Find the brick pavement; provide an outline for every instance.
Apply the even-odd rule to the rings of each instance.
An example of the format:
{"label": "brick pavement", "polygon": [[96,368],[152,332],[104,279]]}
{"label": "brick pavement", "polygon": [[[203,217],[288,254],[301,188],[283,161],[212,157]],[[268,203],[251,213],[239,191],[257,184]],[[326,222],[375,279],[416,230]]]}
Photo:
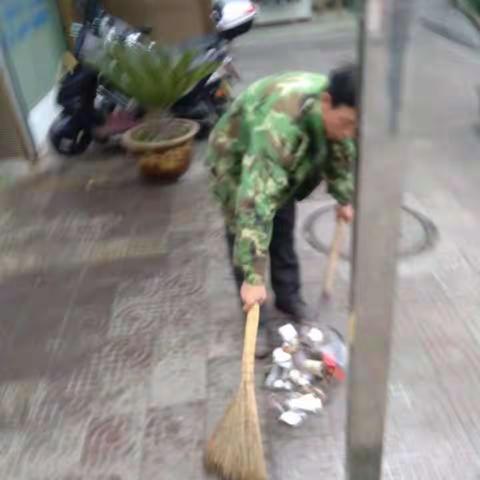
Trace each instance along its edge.
{"label": "brick pavement", "polygon": [[[202,161],[204,147],[200,144],[192,170],[175,185],[149,185],[139,182],[132,159],[119,154],[91,155],[70,162],[63,171],[1,195],[0,232],[0,477],[6,480],[96,480],[204,479],[200,449],[235,388],[238,377],[242,321],[226,256],[221,218],[209,198]],[[477,479],[480,453],[478,386],[478,325],[480,254],[478,248],[478,164],[469,153],[478,150],[478,140],[471,129],[474,107],[463,90],[439,103],[427,95],[434,80],[442,91],[453,91],[458,77],[470,78],[479,68],[445,47],[440,39],[422,38],[422,54],[431,58],[432,68],[416,73],[416,86],[426,94],[418,98],[410,117],[425,122],[412,133],[412,156],[416,158],[409,179],[405,203],[435,220],[441,237],[434,251],[401,264],[387,428],[384,478],[391,480],[443,479],[452,478]],[[259,401],[271,479],[342,479],[345,390],[340,389],[327,411],[298,430],[291,430],[277,423],[261,390]],[[341,55],[330,44],[319,59],[318,42],[313,32],[301,38],[302,56],[291,41],[268,48],[239,47],[236,53],[249,80],[288,65],[294,68],[330,67]],[[307,216],[327,200],[319,193],[300,207],[298,246],[302,261],[306,298],[312,303],[317,301],[324,256],[311,249],[301,230]],[[345,328],[349,274],[347,263],[341,262],[333,305],[321,307],[321,320]],[[459,75],[438,77],[436,72],[455,63]],[[445,124],[433,121],[444,117]],[[259,364],[259,382],[263,372]]]}

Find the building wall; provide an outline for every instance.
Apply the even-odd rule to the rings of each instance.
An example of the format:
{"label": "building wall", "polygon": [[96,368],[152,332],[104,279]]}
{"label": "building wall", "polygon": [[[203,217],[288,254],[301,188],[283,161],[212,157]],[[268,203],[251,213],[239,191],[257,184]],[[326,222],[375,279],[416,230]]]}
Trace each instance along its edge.
{"label": "building wall", "polygon": [[4,46],[8,51],[12,66],[12,76],[17,83],[27,109],[31,110],[44,98],[54,85],[61,57],[65,50],[65,41],[55,0],[0,0],[0,30],[2,34]]}
{"label": "building wall", "polygon": [[0,63],[0,161],[6,159],[24,157],[26,156],[26,152],[24,148],[18,128],[15,115],[4,77],[3,67]]}
{"label": "building wall", "polygon": [[153,27],[153,38],[163,42],[176,42],[207,33],[213,29],[210,19],[211,7],[211,0],[137,0],[133,2],[129,0],[105,0],[104,4],[108,10],[114,14],[123,18],[134,26],[148,26]]}

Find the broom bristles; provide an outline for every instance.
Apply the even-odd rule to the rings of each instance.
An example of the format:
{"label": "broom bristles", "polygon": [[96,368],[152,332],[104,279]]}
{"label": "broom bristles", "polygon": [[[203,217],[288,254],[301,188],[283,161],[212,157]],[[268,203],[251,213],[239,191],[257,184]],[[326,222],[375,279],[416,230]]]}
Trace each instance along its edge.
{"label": "broom bristles", "polygon": [[236,396],[229,406],[208,444],[205,460],[207,469],[220,475],[224,480],[267,480],[267,475],[261,433],[259,424],[254,385],[252,381],[243,381]]}
{"label": "broom bristles", "polygon": [[255,349],[259,318],[259,306],[255,305],[248,313],[242,361],[242,380],[236,396],[229,406],[223,418],[212,436],[208,445],[205,460],[207,470],[218,473],[224,480],[266,480],[267,476],[255,394],[254,373]]}

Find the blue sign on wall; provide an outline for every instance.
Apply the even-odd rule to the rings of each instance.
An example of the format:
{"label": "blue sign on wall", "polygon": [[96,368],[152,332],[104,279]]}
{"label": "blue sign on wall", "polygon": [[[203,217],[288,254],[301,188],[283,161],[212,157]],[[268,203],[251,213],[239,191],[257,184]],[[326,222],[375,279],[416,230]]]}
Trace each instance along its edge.
{"label": "blue sign on wall", "polygon": [[0,41],[7,52],[11,61],[12,78],[14,78],[19,90],[23,96],[28,109],[33,108],[51,89],[55,81],[62,55],[65,51],[65,39],[57,5],[55,0],[0,0]]}
{"label": "blue sign on wall", "polygon": [[48,4],[46,0],[6,0],[0,4],[0,23],[5,34],[5,40],[7,47],[11,49],[26,40],[31,34],[45,26],[51,19],[51,12]]}

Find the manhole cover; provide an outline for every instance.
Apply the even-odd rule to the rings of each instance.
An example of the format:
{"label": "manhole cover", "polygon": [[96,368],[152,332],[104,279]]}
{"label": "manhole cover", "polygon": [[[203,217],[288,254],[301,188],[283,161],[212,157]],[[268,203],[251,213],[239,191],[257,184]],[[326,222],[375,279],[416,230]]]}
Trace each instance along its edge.
{"label": "manhole cover", "polygon": [[[431,249],[435,244],[438,236],[438,232],[436,227],[431,220],[422,214],[408,207],[402,206],[401,231],[401,236],[399,242],[399,256],[404,259],[418,255]],[[327,254],[330,249],[330,243],[333,238],[335,223],[335,205],[327,205],[313,212],[307,219],[304,226],[304,234],[307,241],[315,250]],[[352,238],[351,229],[349,229],[348,238],[344,243],[341,250],[341,257],[344,259],[350,259],[351,236]]]}

